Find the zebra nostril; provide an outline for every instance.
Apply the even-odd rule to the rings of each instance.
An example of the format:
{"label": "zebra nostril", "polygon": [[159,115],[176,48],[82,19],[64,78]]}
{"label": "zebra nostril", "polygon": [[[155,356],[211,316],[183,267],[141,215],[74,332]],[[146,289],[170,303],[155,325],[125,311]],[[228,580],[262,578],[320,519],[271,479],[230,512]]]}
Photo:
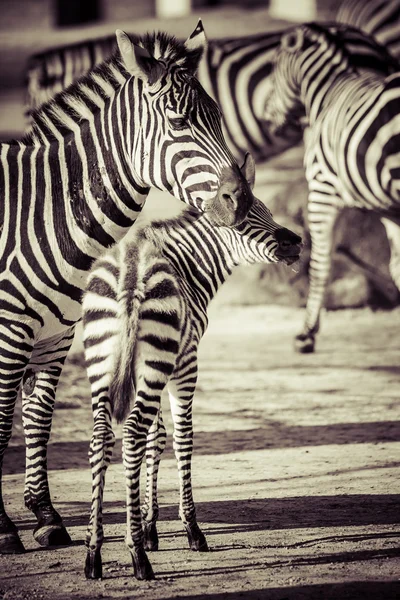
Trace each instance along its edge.
{"label": "zebra nostril", "polygon": [[223,193],[222,196],[223,200],[225,201],[228,206],[235,210],[236,210],[237,206],[237,203],[236,198],[235,198],[229,194]]}

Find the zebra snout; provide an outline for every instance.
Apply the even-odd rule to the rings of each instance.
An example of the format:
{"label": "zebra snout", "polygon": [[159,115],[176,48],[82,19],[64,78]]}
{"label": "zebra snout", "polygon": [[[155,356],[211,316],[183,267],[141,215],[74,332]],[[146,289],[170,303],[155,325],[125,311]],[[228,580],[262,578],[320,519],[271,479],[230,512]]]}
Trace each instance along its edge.
{"label": "zebra snout", "polygon": [[278,248],[276,254],[279,258],[287,259],[292,258],[298,259],[301,251],[302,238],[298,235],[286,228],[281,228],[276,230],[274,235],[276,240],[278,243]]}

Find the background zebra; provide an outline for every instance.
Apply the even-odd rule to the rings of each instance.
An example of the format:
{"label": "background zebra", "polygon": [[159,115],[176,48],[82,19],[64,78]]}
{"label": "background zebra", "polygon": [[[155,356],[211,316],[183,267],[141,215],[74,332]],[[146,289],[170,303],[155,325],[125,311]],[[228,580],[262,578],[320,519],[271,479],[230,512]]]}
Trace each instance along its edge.
{"label": "background zebra", "polygon": [[[73,335],[75,324],[81,317],[81,297],[88,271],[94,259],[123,236],[136,220],[151,186],[157,187],[202,210],[207,210],[216,222],[233,225],[242,221],[251,206],[253,197],[247,179],[254,179],[254,162],[247,156],[242,175],[222,136],[219,109],[194,77],[205,45],[204,31],[201,23],[184,43],[163,33],[148,35],[132,43],[125,33],[117,31],[119,52],[75,85],[38,110],[30,134],[21,142],[4,143],[0,147],[0,227],[0,456],[1,462],[10,437],[15,403],[23,376],[23,419],[27,454],[25,504],[37,516],[38,524],[33,535],[41,545],[66,544],[70,538],[51,502],[47,477],[46,449],[49,438],[56,387]],[[23,552],[15,526],[9,518],[0,498],[0,553]]]}
{"label": "background zebra", "polygon": [[303,331],[296,339],[296,347],[302,352],[313,352],[314,339],[319,327],[319,316],[329,275],[332,250],[332,231],[338,212],[345,207],[354,207],[374,211],[380,215],[387,231],[391,247],[391,274],[396,285],[400,290],[400,237],[399,233],[400,205],[398,158],[398,141],[400,133],[400,74],[396,73],[386,78],[377,74],[360,74],[354,67],[340,36],[335,36],[325,27],[313,23],[289,30],[284,36],[277,54],[271,94],[266,105],[266,117],[276,134],[289,122],[293,123],[304,110],[309,124],[305,153],[306,176],[309,188],[308,216],[312,244],[310,268],[310,288],[307,301],[306,317]]}
{"label": "background zebra", "polygon": [[337,22],[354,26],[374,36],[377,41],[386,46],[392,55],[397,58],[400,58],[400,0],[343,0],[338,10],[336,17]]}
{"label": "background zebra", "polygon": [[[300,141],[301,135],[297,129],[288,128],[283,137],[272,136],[263,117],[263,110],[270,87],[269,76],[272,70],[275,51],[280,42],[282,32],[268,32],[249,36],[222,40],[210,40],[199,67],[199,80],[209,94],[216,100],[222,111],[225,138],[238,160],[249,150],[257,161],[265,160]],[[45,101],[87,72],[103,59],[110,55],[114,42],[114,37],[106,37],[51,49],[31,57],[27,67],[27,88],[26,111],[27,116]],[[385,49],[375,43],[373,39],[356,29],[349,27],[343,29],[343,35],[355,65],[360,68],[388,73],[398,68]],[[333,32],[337,26],[332,25]]]}
{"label": "background zebra", "polygon": [[[131,553],[135,576],[139,579],[151,579],[154,575],[144,549],[158,549],[156,523],[158,515],[157,492],[157,476],[160,457],[165,445],[166,435],[161,413],[161,393],[167,384],[174,424],[174,448],[178,464],[180,487],[180,516],[187,532],[191,550],[208,551],[207,542],[197,523],[191,483],[191,460],[193,445],[192,404],[197,378],[197,348],[207,326],[207,308],[213,297],[236,265],[280,261],[289,265],[299,259],[301,237],[278,225],[262,202],[256,199],[244,222],[232,228],[213,225],[208,216],[188,211],[174,220],[156,223],[136,232],[132,240],[118,245],[97,260],[91,272],[83,302],[84,346],[89,379],[91,384],[94,425],[89,454],[92,471],[92,504],[86,544],[88,550],[85,571],[87,578],[100,578],[102,574],[101,548],[103,541],[102,506],[106,470],[110,462],[115,439],[112,429],[112,414],[119,421],[125,420],[123,431],[123,456],[126,473],[127,497],[127,526],[126,543]],[[146,497],[142,508],[143,530],[141,520],[139,486],[140,468],[145,452],[147,465]]]}

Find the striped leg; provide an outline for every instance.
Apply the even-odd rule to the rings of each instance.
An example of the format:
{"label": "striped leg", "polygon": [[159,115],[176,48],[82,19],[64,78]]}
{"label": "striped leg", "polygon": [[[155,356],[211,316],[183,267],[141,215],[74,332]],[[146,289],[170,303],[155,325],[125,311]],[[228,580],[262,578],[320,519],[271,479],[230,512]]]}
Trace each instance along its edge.
{"label": "striped leg", "polygon": [[104,538],[103,527],[103,499],[106,471],[110,463],[115,442],[115,436],[112,430],[111,406],[108,397],[104,395],[100,389],[98,394],[94,392],[93,401],[94,422],[92,438],[90,442],[89,457],[92,475],[92,494],[90,518],[86,536],[85,544],[87,548],[87,553],[85,567],[85,575],[87,579],[102,579],[102,569],[101,550]]}
{"label": "striped leg", "polygon": [[168,389],[174,426],[173,444],[178,466],[180,490],[180,505],[179,514],[187,533],[190,550],[205,552],[209,550],[206,539],[197,523],[196,516],[196,511],[193,499],[191,476],[191,464],[193,448],[192,404],[197,378],[197,362],[196,349],[192,347],[185,354],[185,359],[174,372],[173,376],[168,384]]}
{"label": "striped leg", "polygon": [[141,508],[143,533],[144,537],[144,546],[145,550],[152,551],[158,550],[158,536],[156,524],[159,515],[159,511],[157,493],[157,483],[160,460],[166,444],[166,431],[162,416],[161,406],[158,414],[150,428],[147,438],[146,447],[146,492],[144,501]]}
{"label": "striped leg", "polygon": [[316,203],[310,202],[308,208],[309,224],[311,239],[311,251],[309,275],[309,289],[306,308],[306,316],[303,331],[295,339],[295,348],[298,352],[305,353],[314,352],[315,342],[315,336],[319,329],[320,314],[323,304],[331,267],[333,240],[333,231],[338,212],[338,208],[329,204]]}
{"label": "striped leg", "polygon": [[154,575],[152,568],[145,551],[140,506],[140,475],[141,465],[145,454],[147,437],[155,417],[159,410],[161,402],[160,390],[154,389],[151,381],[145,377],[139,378],[137,393],[133,409],[125,422],[123,430],[123,458],[126,475],[127,501],[127,530],[125,542],[131,554],[135,578],[140,580],[153,579]]}
{"label": "striped leg", "polygon": [[390,220],[385,218],[381,218],[382,223],[385,227],[390,246],[390,253],[391,251],[389,267],[392,278],[399,291],[400,289],[400,225]]}
{"label": "striped leg", "polygon": [[23,379],[22,398],[22,415],[26,446],[26,472],[24,498],[26,507],[34,513],[38,522],[34,532],[34,539],[43,546],[62,545],[67,545],[71,543],[71,539],[62,522],[62,518],[54,508],[51,501],[47,472],[47,447],[50,436],[56,390],[65,360],[73,340],[74,332],[74,326],[62,335],[34,348],[31,360]]}
{"label": "striped leg", "polygon": [[19,538],[16,527],[6,513],[2,495],[2,484],[1,479],[4,454],[11,436],[14,411],[16,400],[24,371],[31,355],[33,334],[27,326],[16,323],[0,322],[0,446],[0,554],[23,553],[25,550]]}

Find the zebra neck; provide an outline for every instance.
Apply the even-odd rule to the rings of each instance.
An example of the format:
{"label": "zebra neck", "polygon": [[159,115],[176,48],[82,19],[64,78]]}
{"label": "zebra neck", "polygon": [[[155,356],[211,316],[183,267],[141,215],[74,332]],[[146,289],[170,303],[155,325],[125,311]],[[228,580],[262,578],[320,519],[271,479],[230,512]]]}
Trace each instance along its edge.
{"label": "zebra neck", "polygon": [[205,311],[219,289],[232,272],[235,263],[223,237],[222,233],[225,228],[216,227],[211,224],[206,216],[202,216],[196,222],[185,228],[171,228],[164,242],[162,251],[178,275],[185,283],[197,305]]}
{"label": "zebra neck", "polygon": [[352,71],[349,66],[347,57],[343,56],[341,62],[336,60],[329,64],[324,65],[326,70],[322,76],[320,69],[322,69],[318,61],[317,67],[313,69],[309,69],[305,72],[300,74],[300,92],[307,116],[310,124],[314,123],[320,112],[336,102],[336,94],[337,86],[347,77],[351,75]]}

